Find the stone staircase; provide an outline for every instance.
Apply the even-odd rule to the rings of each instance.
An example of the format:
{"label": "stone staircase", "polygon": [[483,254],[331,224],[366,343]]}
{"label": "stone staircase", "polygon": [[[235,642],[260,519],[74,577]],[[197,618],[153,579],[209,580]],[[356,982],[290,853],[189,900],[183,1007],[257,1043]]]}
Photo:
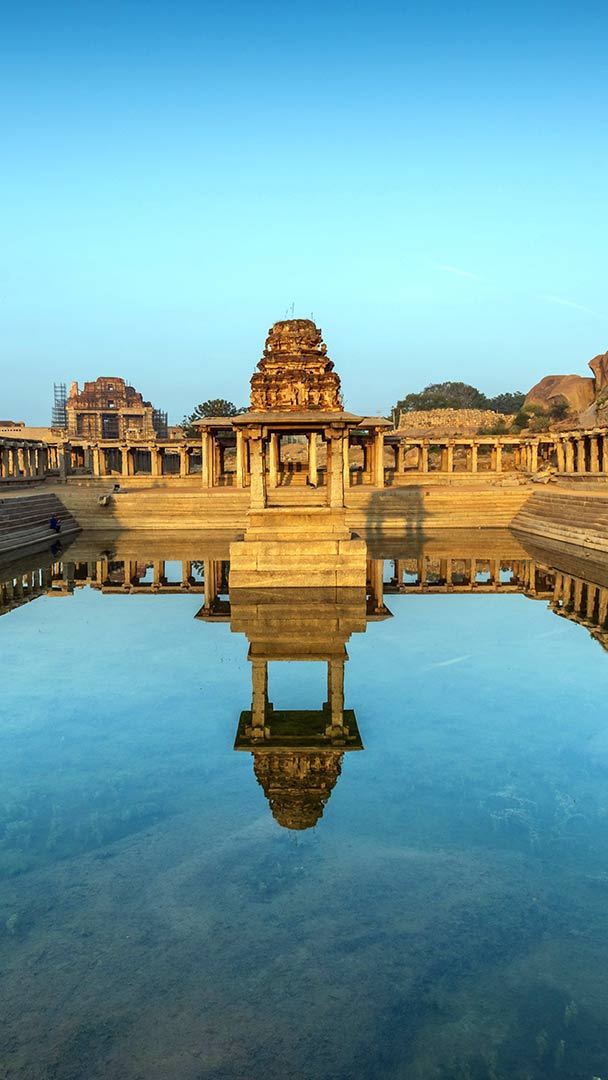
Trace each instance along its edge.
{"label": "stone staircase", "polygon": [[521,533],[539,538],[545,547],[567,544],[602,552],[608,552],[608,491],[587,491],[583,493],[573,490],[551,488],[535,492],[514,518],[512,527],[516,533]]}
{"label": "stone staircase", "polygon": [[377,535],[405,536],[417,532],[436,532],[444,529],[507,528],[531,496],[530,485],[512,485],[486,484],[474,486],[426,485],[384,489],[350,489],[347,496],[347,525],[361,535]]}
{"label": "stone staircase", "polygon": [[344,510],[334,510],[324,507],[291,508],[287,513],[282,507],[250,512],[244,540],[231,543],[230,548],[230,589],[245,588],[306,588],[365,587],[366,559],[366,546],[364,541],[354,538],[346,524]]}
{"label": "stone staircase", "polygon": [[[9,498],[0,498],[0,554],[18,549],[23,550],[72,536],[79,531],[79,525],[72,515],[54,493],[35,495],[13,496]],[[59,535],[49,527],[49,520],[54,514],[62,524]]]}
{"label": "stone staircase", "polygon": [[235,535],[244,531],[249,501],[249,490],[216,489],[211,493],[202,490],[165,487],[129,489],[114,494],[113,483],[89,485],[68,484],[61,489],[61,498],[82,527],[88,530],[112,530],[183,531],[194,532],[203,529]]}

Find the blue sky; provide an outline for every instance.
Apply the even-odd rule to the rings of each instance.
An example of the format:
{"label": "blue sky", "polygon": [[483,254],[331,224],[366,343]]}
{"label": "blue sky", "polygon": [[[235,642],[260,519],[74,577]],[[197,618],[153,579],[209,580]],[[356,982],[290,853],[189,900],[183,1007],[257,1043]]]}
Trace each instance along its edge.
{"label": "blue sky", "polygon": [[295,315],[315,315],[342,379],[348,408],[382,412],[407,392],[446,378],[469,380],[488,392],[528,387],[547,372],[586,372],[586,361],[608,348],[608,299],[606,287],[608,139],[607,6],[593,3],[318,3],[209,5],[205,3],[34,3],[4,4],[0,54],[0,354],[3,373],[0,416],[47,423],[53,380],[123,374],[175,420],[204,397],[225,396],[243,404],[268,326],[295,304]]}

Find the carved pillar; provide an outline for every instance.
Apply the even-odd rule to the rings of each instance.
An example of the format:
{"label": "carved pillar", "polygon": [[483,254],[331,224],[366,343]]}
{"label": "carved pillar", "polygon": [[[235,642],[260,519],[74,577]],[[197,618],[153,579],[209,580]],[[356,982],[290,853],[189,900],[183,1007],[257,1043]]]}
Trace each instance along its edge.
{"label": "carved pillar", "polygon": [[373,481],[375,486],[382,488],[384,487],[384,430],[381,428],[376,430],[374,438],[374,477]]}
{"label": "carved pillar", "polygon": [[503,464],[502,459],[503,448],[501,443],[497,443],[495,447],[495,468],[497,473],[502,472],[502,468]]}
{"label": "carved pillar", "polygon": [[343,456],[343,479],[345,493],[350,487],[350,440],[348,431],[345,431],[343,437],[342,458]]}
{"label": "carved pillar", "polygon": [[332,659],[328,661],[328,703],[331,721],[325,731],[328,736],[342,733],[344,725],[344,658]]}
{"label": "carved pillar", "polygon": [[586,471],[585,450],[585,437],[583,436],[577,438],[576,449],[576,469],[577,473],[583,473]]}
{"label": "carved pillar", "polygon": [[373,609],[379,611],[383,606],[384,568],[384,561],[381,559],[374,559],[369,561],[368,574],[369,580],[370,598]]}
{"label": "carved pillar", "polygon": [[217,599],[218,590],[217,560],[206,559],[203,564],[204,584],[204,608],[208,611],[212,610]]}
{"label": "carved pillar", "polygon": [[121,448],[121,475],[124,477],[128,477],[129,473],[129,464],[128,460],[129,452],[126,446]]}
{"label": "carved pillar", "polygon": [[267,504],[266,481],[265,450],[261,429],[252,429],[249,438],[249,445],[251,480],[251,496],[250,505],[251,509],[263,509]]}
{"label": "carved pillar", "polygon": [[556,442],[556,452],[557,466],[558,472],[562,473],[565,472],[566,467],[564,445],[563,440],[558,439]]}
{"label": "carved pillar", "polygon": [[471,445],[471,457],[470,461],[471,465],[471,473],[477,473],[478,469],[478,445],[474,441]]}
{"label": "carved pillar", "polygon": [[565,451],[565,469],[566,473],[574,473],[574,446],[571,438],[566,438],[564,443]]}
{"label": "carved pillar", "polygon": [[446,470],[449,474],[453,472],[454,458],[454,445],[451,443],[449,443],[446,448]]}
{"label": "carved pillar", "polygon": [[202,487],[207,488],[213,488],[214,466],[213,454],[214,456],[213,439],[211,431],[207,429],[202,429],[201,466]]}
{"label": "carved pillar", "polygon": [[420,471],[426,473],[429,471],[429,449],[428,444],[422,444],[420,448]]}
{"label": "carved pillar", "polygon": [[277,433],[272,432],[269,438],[268,468],[269,472],[269,487],[274,488],[278,487],[279,467],[279,438]]}
{"label": "carved pillar", "polygon": [[189,450],[187,446],[182,446],[179,451],[180,461],[180,478],[183,478],[189,475]]}
{"label": "carved pillar", "polygon": [[333,508],[344,508],[344,476],[343,453],[343,434],[340,430],[326,429],[325,435],[327,442],[328,501],[328,505]]}
{"label": "carved pillar", "polygon": [[266,721],[268,701],[268,663],[264,660],[255,658],[251,660],[252,666],[252,726],[254,730],[250,733],[252,737],[263,738]]}
{"label": "carved pillar", "polygon": [[318,482],[317,453],[317,434],[313,432],[308,435],[308,481],[311,486],[316,487]]}
{"label": "carved pillar", "polygon": [[590,438],[590,471],[597,474],[600,470],[600,460],[598,440],[597,436],[592,435]]}
{"label": "carved pillar", "polygon": [[244,440],[242,430],[237,428],[236,433],[236,467],[235,484],[237,488],[242,488],[245,486],[244,481]]}

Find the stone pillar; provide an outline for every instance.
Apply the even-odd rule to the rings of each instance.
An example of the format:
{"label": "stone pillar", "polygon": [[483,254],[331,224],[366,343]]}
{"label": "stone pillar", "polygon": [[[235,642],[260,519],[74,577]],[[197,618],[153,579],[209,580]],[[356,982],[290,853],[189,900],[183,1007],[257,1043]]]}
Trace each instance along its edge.
{"label": "stone pillar", "polygon": [[601,628],[605,628],[608,624],[608,588],[604,587],[600,587],[600,591],[598,607],[598,624]]}
{"label": "stone pillar", "polygon": [[453,472],[454,462],[454,445],[451,443],[449,443],[446,448],[446,470],[449,474]]}
{"label": "stone pillar", "polygon": [[236,433],[236,461],[235,486],[242,489],[245,485],[244,480],[244,442],[242,430],[237,428]]}
{"label": "stone pillar", "polygon": [[478,443],[471,443],[471,473],[477,473],[478,469]]}
{"label": "stone pillar", "polygon": [[585,436],[578,436],[576,443],[576,473],[583,473],[586,471]]}
{"label": "stone pillar", "polygon": [[206,611],[211,611],[213,608],[217,599],[218,589],[217,561],[209,559],[204,560],[203,575],[204,573],[204,607]]}
{"label": "stone pillar", "polygon": [[344,477],[343,454],[343,433],[335,429],[327,429],[325,435],[327,442],[328,497],[328,505],[333,508],[344,508]]}
{"label": "stone pillar", "polygon": [[279,469],[279,438],[277,433],[272,432],[269,437],[268,458],[268,471],[269,487],[274,488],[278,487]]}
{"label": "stone pillar", "polygon": [[162,450],[153,446],[150,448],[151,462],[151,475],[156,477],[162,475]]}
{"label": "stone pillar", "polygon": [[213,437],[211,431],[202,428],[202,446],[201,450],[202,456],[201,463],[202,485],[205,488],[212,488],[214,471],[213,464]]}
{"label": "stone pillar", "polygon": [[344,658],[328,660],[328,703],[331,720],[326,730],[326,735],[330,736],[342,734],[344,729]]}
{"label": "stone pillar", "polygon": [[129,473],[129,449],[124,445],[121,449],[121,475],[124,477],[128,477]]}
{"label": "stone pillar", "polygon": [[376,430],[374,438],[374,476],[373,481],[375,486],[382,488],[384,487],[384,430],[381,428]]}
{"label": "stone pillar", "polygon": [[263,738],[265,732],[268,701],[268,662],[262,659],[255,658],[251,660],[252,666],[252,730],[249,735],[254,738]]}
{"label": "stone pillar", "polygon": [[249,436],[249,445],[251,480],[251,495],[250,506],[252,510],[263,509],[267,504],[266,481],[265,454],[264,441],[262,437],[261,429],[254,429]]}
{"label": "stone pillar", "polygon": [[179,451],[180,463],[180,478],[183,478],[189,475],[189,450],[187,446],[181,446]]}
{"label": "stone pillar", "polygon": [[590,471],[593,473],[599,473],[600,469],[600,460],[598,440],[598,436],[590,435]]}
{"label": "stone pillar", "polygon": [[373,609],[377,611],[381,610],[383,606],[384,568],[384,561],[381,559],[374,559],[370,561],[368,572],[369,578],[370,597]]}
{"label": "stone pillar", "polygon": [[164,583],[165,573],[165,560],[157,560],[153,562],[153,586],[160,587],[160,585]]}
{"label": "stone pillar", "polygon": [[308,435],[308,481],[311,486],[316,487],[318,483],[317,454],[317,434],[313,432]]}
{"label": "stone pillar", "polygon": [[503,464],[502,459],[503,448],[501,443],[497,443],[495,447],[495,468],[497,473],[503,472],[502,471]]}
{"label": "stone pillar", "polygon": [[350,487],[350,440],[348,431],[345,431],[343,437],[342,458],[343,456],[343,479],[345,493]]}
{"label": "stone pillar", "polygon": [[535,473],[538,469],[538,442],[533,442],[530,447],[530,471]]}
{"label": "stone pillar", "polygon": [[588,621],[593,621],[596,600],[599,587],[588,582],[587,587],[586,614]]}
{"label": "stone pillar", "polygon": [[397,457],[396,470],[399,474],[403,474],[405,471],[405,459],[406,449],[404,441],[400,440],[397,446]]}
{"label": "stone pillar", "polygon": [[558,472],[562,473],[565,472],[566,467],[565,458],[565,453],[563,440],[558,439],[556,442],[556,452],[557,466]]}
{"label": "stone pillar", "polygon": [[574,454],[574,446],[571,438],[566,438],[564,446],[565,448],[565,469],[566,473],[573,473],[575,461]]}
{"label": "stone pillar", "polygon": [[426,473],[429,471],[429,449],[428,444],[422,444],[420,448],[420,471]]}

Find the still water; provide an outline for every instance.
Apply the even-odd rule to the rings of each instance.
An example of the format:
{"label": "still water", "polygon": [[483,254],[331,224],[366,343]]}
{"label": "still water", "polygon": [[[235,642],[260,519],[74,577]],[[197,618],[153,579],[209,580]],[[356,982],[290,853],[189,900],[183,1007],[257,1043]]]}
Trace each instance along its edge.
{"label": "still water", "polygon": [[6,601],[1,619],[0,826],[0,1077],[4,1080],[376,1080],[608,1079],[608,654],[602,646],[602,590],[547,563],[502,558],[449,574],[464,592],[447,595],[445,560],[421,582],[412,563],[380,565],[384,596],[275,599],[274,605],[225,596],[222,563],[214,564],[213,604],[206,604],[202,581],[212,566],[191,552],[185,581],[181,563],[146,559],[56,562],[29,603]]}

